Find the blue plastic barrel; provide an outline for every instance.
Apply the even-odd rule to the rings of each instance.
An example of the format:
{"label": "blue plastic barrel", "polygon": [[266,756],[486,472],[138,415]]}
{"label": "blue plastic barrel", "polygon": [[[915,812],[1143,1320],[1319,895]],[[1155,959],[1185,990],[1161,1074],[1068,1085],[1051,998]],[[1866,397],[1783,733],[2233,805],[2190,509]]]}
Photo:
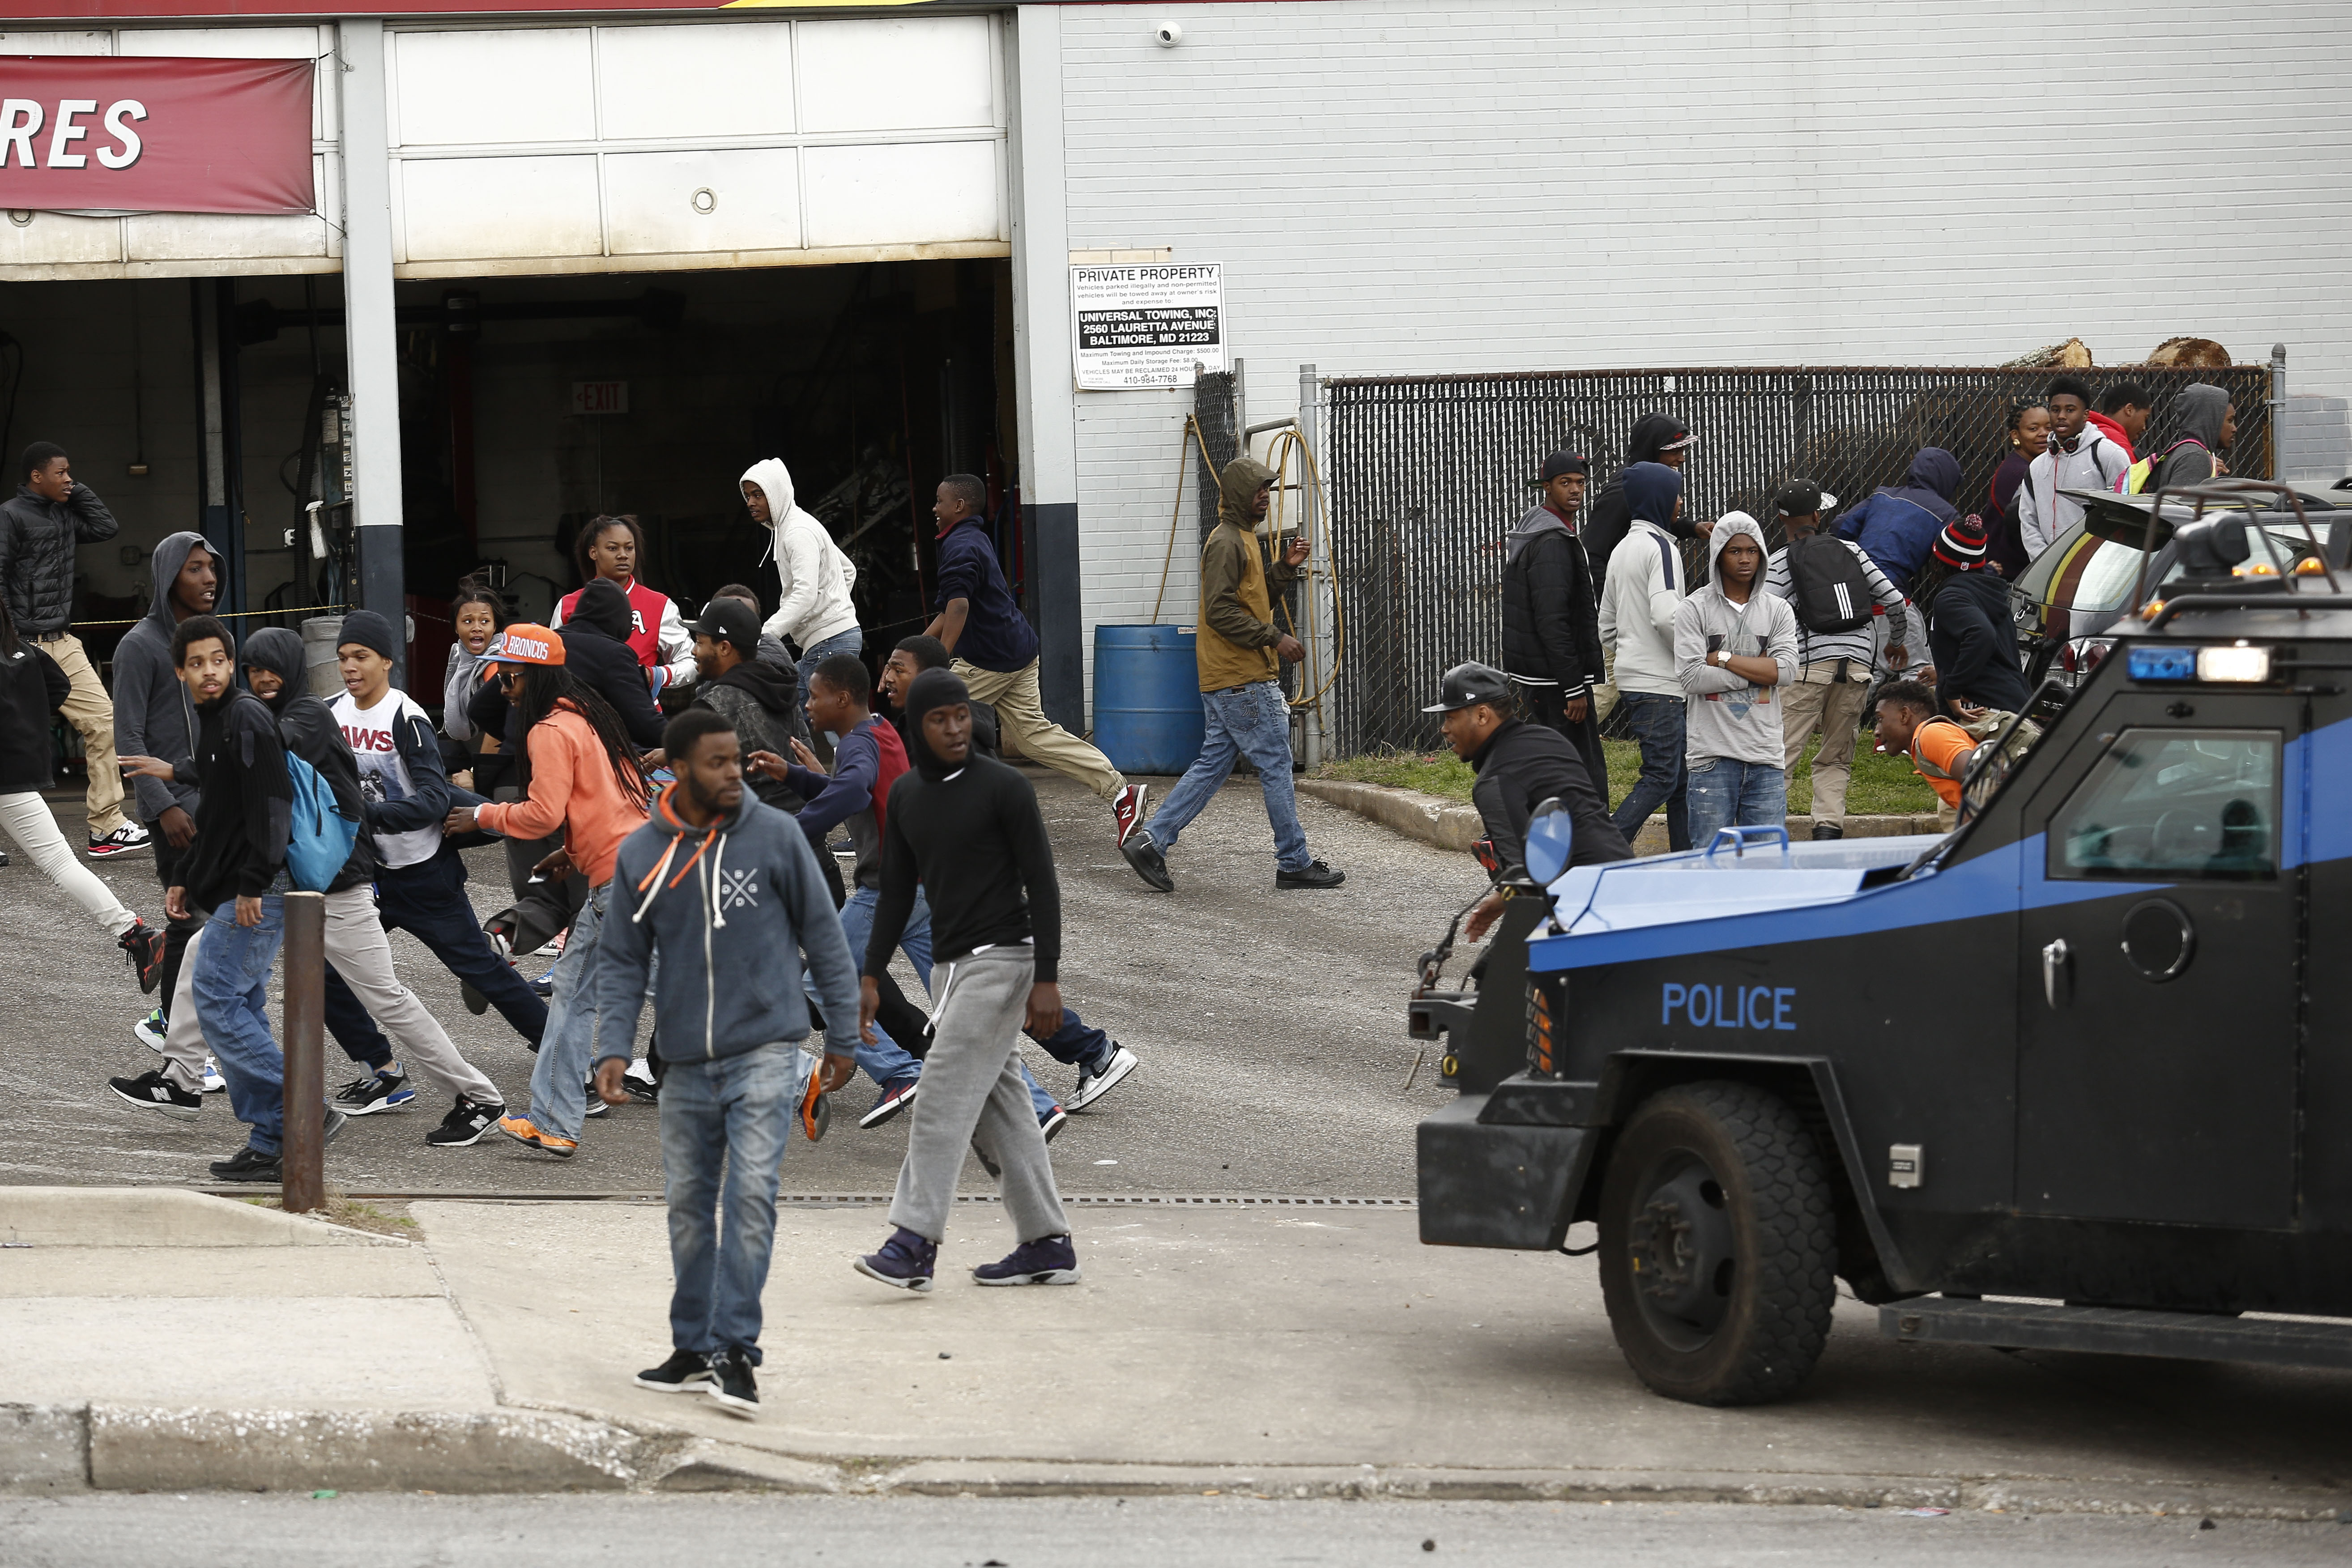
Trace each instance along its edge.
{"label": "blue plastic barrel", "polygon": [[1181,774],[1198,756],[1204,742],[1205,722],[1199,687],[1193,631],[1174,626],[1100,626],[1095,633],[1094,696],[1094,743],[1122,773]]}

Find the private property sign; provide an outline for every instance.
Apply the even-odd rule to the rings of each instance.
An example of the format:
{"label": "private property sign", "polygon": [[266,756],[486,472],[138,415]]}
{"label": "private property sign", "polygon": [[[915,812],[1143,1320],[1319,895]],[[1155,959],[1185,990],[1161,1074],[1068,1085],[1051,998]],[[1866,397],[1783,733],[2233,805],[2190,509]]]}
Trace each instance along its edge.
{"label": "private property sign", "polygon": [[1183,387],[1194,384],[1196,363],[1216,372],[1225,368],[1221,270],[1219,264],[1148,264],[1140,265],[1075,265],[1070,268],[1076,383],[1080,390]]}
{"label": "private property sign", "polygon": [[142,212],[299,215],[316,209],[311,131],[311,60],[89,56],[0,56],[0,208],[108,215]]}

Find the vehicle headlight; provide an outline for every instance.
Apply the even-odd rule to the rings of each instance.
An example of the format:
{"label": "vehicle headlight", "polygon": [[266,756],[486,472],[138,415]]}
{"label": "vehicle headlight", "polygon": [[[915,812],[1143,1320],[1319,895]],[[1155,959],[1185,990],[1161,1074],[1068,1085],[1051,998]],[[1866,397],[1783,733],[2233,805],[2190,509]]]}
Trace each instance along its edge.
{"label": "vehicle headlight", "polygon": [[2271,679],[2271,649],[2240,645],[2226,647],[2207,647],[2197,649],[2196,676],[2200,682],[2263,683]]}

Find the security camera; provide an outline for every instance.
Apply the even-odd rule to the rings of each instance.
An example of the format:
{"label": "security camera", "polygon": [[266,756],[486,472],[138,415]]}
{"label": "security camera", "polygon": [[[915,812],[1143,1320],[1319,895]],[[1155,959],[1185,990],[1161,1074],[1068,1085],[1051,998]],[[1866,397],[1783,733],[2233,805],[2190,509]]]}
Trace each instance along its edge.
{"label": "security camera", "polygon": [[1182,26],[1172,21],[1162,21],[1156,25],[1153,35],[1158,45],[1164,48],[1173,48],[1181,43],[1183,34]]}

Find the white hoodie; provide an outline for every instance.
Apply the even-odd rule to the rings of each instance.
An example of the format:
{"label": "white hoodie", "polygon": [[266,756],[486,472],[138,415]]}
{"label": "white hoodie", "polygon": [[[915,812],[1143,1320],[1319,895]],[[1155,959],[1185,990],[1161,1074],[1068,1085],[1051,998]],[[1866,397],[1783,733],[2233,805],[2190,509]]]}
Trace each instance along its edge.
{"label": "white hoodie", "polygon": [[853,561],[837,546],[818,519],[795,506],[793,484],[783,462],[768,458],[753,464],[742,476],[742,480],[759,486],[766,498],[772,521],[772,542],[782,585],[782,603],[761,629],[772,637],[788,637],[804,651],[831,637],[857,629],[858,624],[851,595],[856,574]]}
{"label": "white hoodie", "polygon": [[1685,695],[1678,675],[1675,647],[1676,611],[1686,592],[1680,552],[1671,535],[1653,522],[1637,518],[1611,559],[1599,612],[1599,634],[1604,648],[1614,647],[1614,679],[1622,692],[1681,697]]}

